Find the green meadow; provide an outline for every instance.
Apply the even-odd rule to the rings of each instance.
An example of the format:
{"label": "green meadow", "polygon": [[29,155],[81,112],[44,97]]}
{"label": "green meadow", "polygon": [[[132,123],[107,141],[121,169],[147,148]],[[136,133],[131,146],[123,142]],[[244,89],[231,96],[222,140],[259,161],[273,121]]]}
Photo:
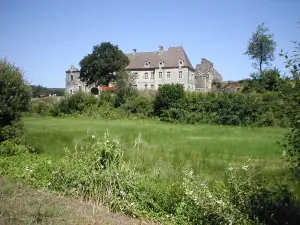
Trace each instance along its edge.
{"label": "green meadow", "polygon": [[[40,150],[42,154],[46,154],[54,159],[58,160],[65,153],[64,148],[71,149],[85,137],[94,135],[98,138],[105,140],[119,140],[125,151],[125,160],[139,170],[148,173],[154,173],[158,170],[163,171],[164,179],[175,179],[182,171],[185,166],[191,166],[196,173],[200,174],[209,180],[220,179],[224,174],[224,170],[235,164],[246,164],[249,159],[265,173],[273,176],[282,169],[282,148],[281,143],[287,130],[280,128],[269,127],[265,128],[204,125],[170,124],[152,120],[104,120],[88,118],[59,118],[29,117],[25,119],[25,123],[27,130],[27,139],[28,145],[34,146]],[[106,132],[109,136],[105,137]]]}

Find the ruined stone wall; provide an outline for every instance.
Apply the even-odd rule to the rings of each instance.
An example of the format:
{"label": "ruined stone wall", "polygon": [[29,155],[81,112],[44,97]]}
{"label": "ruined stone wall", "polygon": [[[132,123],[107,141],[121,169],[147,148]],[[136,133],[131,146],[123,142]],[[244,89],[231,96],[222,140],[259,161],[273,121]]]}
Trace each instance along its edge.
{"label": "ruined stone wall", "polygon": [[204,91],[209,91],[213,88],[212,87],[213,82],[220,82],[222,81],[222,77],[221,74],[219,74],[215,68],[214,69],[213,63],[204,58],[202,58],[201,63],[196,65],[195,78],[195,90],[197,91],[206,92]]}

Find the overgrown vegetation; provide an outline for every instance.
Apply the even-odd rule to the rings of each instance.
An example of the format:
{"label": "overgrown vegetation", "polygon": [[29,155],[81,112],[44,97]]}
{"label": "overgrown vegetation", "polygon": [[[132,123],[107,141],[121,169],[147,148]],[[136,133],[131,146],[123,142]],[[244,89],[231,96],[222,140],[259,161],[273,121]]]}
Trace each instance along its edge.
{"label": "overgrown vegetation", "polygon": [[286,63],[286,68],[290,69],[291,76],[289,79],[291,84],[287,86],[281,92],[283,98],[287,105],[287,115],[290,122],[290,126],[291,130],[287,135],[287,142],[286,146],[287,154],[287,158],[290,163],[290,167],[292,170],[293,174],[296,178],[299,185],[300,171],[300,106],[299,108],[300,102],[300,42],[294,41],[295,47],[293,54],[289,55],[288,53],[284,53],[281,50],[281,56],[284,56],[286,60],[285,65]]}
{"label": "overgrown vegetation", "polygon": [[[74,149],[65,149],[66,155],[59,160],[53,161],[48,156],[19,151],[13,151],[17,154],[2,154],[0,158],[0,174],[25,181],[36,187],[43,188],[59,193],[81,199],[104,203],[108,205],[114,210],[122,211],[131,215],[152,217],[159,221],[177,224],[278,224],[287,223],[296,225],[300,217],[299,212],[299,203],[285,187],[280,184],[276,186],[271,185],[262,178],[257,168],[253,167],[250,159],[243,164],[232,165],[228,168],[226,180],[207,181],[202,173],[195,174],[190,166],[184,167],[182,173],[177,175],[177,179],[166,185],[161,185],[161,177],[165,173],[159,169],[163,164],[157,164],[157,170],[149,174],[136,169],[132,164],[128,164],[124,159],[125,151],[118,139],[114,139],[106,132],[104,138],[99,139],[94,135],[88,135],[75,145]],[[6,147],[2,144],[1,149]]]}
{"label": "overgrown vegetation", "polygon": [[106,113],[113,115],[111,118],[121,118],[128,117],[149,118],[156,117],[163,121],[179,123],[198,124],[213,124],[243,126],[247,125],[264,126],[288,126],[288,122],[286,114],[286,105],[278,92],[251,93],[228,93],[224,92],[202,93],[189,93],[184,91],[182,86],[178,84],[171,84],[161,86],[157,93],[131,91],[130,87],[125,90],[121,89],[115,94],[108,92],[102,92],[100,97],[80,92],[73,95],[62,98],[60,102],[55,104],[47,103],[43,101],[32,102],[31,113],[53,116],[77,115],[79,114],[93,116],[101,118],[108,118]]}
{"label": "overgrown vegetation", "polygon": [[4,60],[0,60],[0,100],[1,104],[0,115],[0,142],[7,140],[11,140],[17,143],[20,143],[24,141],[24,132],[22,120],[23,113],[28,110],[31,96],[31,92],[30,88],[26,82],[20,69],[14,65]]}
{"label": "overgrown vegetation", "polygon": [[44,87],[40,85],[30,85],[32,89],[32,96],[33,98],[44,97],[51,95],[64,96],[65,94],[65,89],[63,88],[50,88]]}

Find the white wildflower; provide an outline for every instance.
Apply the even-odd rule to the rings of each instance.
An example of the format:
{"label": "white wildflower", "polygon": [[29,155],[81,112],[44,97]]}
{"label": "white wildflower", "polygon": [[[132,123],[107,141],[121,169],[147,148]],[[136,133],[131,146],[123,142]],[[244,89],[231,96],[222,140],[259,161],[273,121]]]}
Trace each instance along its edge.
{"label": "white wildflower", "polygon": [[24,169],[28,171],[30,169],[27,167]]}
{"label": "white wildflower", "polygon": [[50,159],[48,162],[48,164],[51,164],[52,163]]}
{"label": "white wildflower", "polygon": [[95,135],[92,135],[92,139],[95,139]]}
{"label": "white wildflower", "polygon": [[129,204],[132,206],[135,204],[133,202]]}
{"label": "white wildflower", "polygon": [[230,167],[228,168],[230,172],[231,171],[233,170],[233,167]]}
{"label": "white wildflower", "polygon": [[31,173],[34,171],[30,170],[28,171]]}
{"label": "white wildflower", "polygon": [[105,142],[109,143],[111,141],[108,140]]}
{"label": "white wildflower", "polygon": [[51,182],[48,182],[48,185],[51,185]]}
{"label": "white wildflower", "polygon": [[243,170],[247,171],[249,166],[250,165],[243,165],[242,168]]}
{"label": "white wildflower", "polygon": [[103,170],[104,166],[103,165],[100,166]]}

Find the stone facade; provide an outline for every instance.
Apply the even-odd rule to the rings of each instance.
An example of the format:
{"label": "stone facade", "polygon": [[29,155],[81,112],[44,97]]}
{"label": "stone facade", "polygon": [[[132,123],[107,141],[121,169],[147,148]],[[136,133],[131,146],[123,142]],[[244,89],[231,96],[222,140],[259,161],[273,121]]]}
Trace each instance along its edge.
{"label": "stone facade", "polygon": [[195,76],[195,91],[205,92],[207,91],[211,91],[213,87],[213,82],[220,82],[222,81],[222,77],[216,70],[211,62],[204,58],[202,58],[201,63],[196,65]]}
{"label": "stone facade", "polygon": [[191,91],[195,91],[195,84],[194,75],[195,71],[182,47],[171,47],[166,51],[164,51],[162,46],[160,46],[157,52],[137,52],[135,48],[132,53],[126,55],[130,58],[130,63],[126,69],[131,72],[135,77],[135,85],[138,90],[157,90],[160,85],[167,84],[178,83],[183,85],[186,90]]}
{"label": "stone facade", "polygon": [[[201,64],[196,65],[196,69],[194,69],[190,61],[182,47],[170,47],[166,52],[161,45],[157,51],[151,52],[137,52],[135,48],[132,53],[127,54],[130,62],[126,69],[135,76],[135,87],[139,90],[157,90],[160,85],[167,84],[178,83],[183,85],[186,91],[210,91],[212,88],[213,81],[222,81],[222,77],[214,68],[212,63],[206,59],[202,58]],[[94,88],[98,88],[99,91],[101,87],[95,87],[95,85],[88,86],[79,79],[80,75],[80,71],[72,65],[71,68],[66,71],[66,92],[70,94],[76,93],[77,91],[90,92]]]}
{"label": "stone facade", "polygon": [[91,89],[96,87],[94,86],[96,85],[87,85],[83,82],[80,79],[80,71],[76,68],[73,66],[71,66],[66,72],[65,90],[67,94],[73,94],[79,91],[87,92],[91,92]]}

